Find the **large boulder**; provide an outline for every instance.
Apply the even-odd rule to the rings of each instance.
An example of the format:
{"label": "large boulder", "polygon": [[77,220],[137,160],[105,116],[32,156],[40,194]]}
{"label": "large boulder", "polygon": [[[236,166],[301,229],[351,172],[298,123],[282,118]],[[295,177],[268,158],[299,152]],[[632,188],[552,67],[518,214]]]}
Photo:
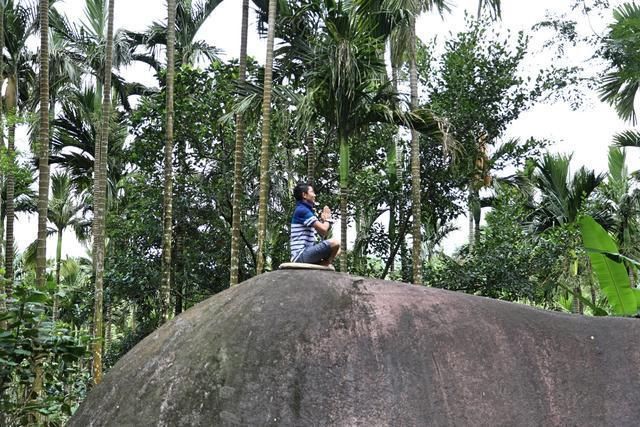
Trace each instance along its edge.
{"label": "large boulder", "polygon": [[583,317],[543,311],[521,305],[425,287],[316,271],[279,271],[259,276],[204,301],[155,331],[124,356],[89,395],[69,425],[157,426],[227,425],[260,426],[272,425],[365,426],[393,425],[508,426],[637,426],[640,422],[640,323],[636,319]]}

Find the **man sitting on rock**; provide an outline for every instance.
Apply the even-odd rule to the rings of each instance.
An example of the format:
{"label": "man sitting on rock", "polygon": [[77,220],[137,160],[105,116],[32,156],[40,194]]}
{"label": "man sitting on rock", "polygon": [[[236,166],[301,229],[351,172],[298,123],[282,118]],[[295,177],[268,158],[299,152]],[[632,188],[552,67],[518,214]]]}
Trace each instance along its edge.
{"label": "man sitting on rock", "polygon": [[315,203],[316,195],[312,186],[306,183],[300,182],[294,189],[293,195],[296,201],[296,206],[292,217],[290,242],[291,250],[291,262],[318,264],[324,266],[330,266],[340,250],[340,243],[338,239],[333,239],[317,241],[318,234],[325,238],[332,226],[329,220],[331,216],[331,211],[328,206],[324,206],[319,220],[313,210]]}

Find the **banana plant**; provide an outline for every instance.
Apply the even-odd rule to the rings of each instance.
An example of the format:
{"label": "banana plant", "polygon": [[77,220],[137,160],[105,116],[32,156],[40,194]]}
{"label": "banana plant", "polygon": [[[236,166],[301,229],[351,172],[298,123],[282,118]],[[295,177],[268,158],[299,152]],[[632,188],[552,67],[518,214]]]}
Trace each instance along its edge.
{"label": "banana plant", "polygon": [[583,243],[591,261],[592,267],[602,290],[606,296],[614,314],[619,315],[636,315],[640,304],[640,289],[631,288],[629,277],[623,261],[627,261],[639,268],[640,263],[620,254],[617,244],[611,236],[591,216],[582,216],[579,221]]}

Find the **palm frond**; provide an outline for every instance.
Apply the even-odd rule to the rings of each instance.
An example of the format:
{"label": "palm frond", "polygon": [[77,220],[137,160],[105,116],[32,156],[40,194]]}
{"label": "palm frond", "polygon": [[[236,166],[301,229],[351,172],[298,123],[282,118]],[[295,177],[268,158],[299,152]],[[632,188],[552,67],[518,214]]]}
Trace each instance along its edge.
{"label": "palm frond", "polygon": [[640,147],[640,132],[635,130],[627,130],[617,134],[613,136],[613,141],[614,145],[618,147]]}

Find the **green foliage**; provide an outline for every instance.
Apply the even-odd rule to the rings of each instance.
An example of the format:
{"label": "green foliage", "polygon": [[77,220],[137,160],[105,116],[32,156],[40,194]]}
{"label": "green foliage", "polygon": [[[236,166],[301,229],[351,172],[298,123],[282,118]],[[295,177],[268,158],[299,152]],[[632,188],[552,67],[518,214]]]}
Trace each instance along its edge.
{"label": "green foliage", "polygon": [[[173,299],[179,312],[228,286],[232,180],[233,154],[235,131],[232,123],[221,123],[217,120],[231,110],[234,101],[236,66],[215,61],[209,69],[202,71],[186,66],[181,67],[176,74],[175,87],[174,172],[174,234]],[[105,281],[115,301],[126,300],[137,305],[137,327],[148,333],[156,325],[161,246],[162,166],[164,141],[165,105],[164,92],[143,98],[130,119],[135,139],[125,152],[132,172],[121,183],[118,207],[110,212],[107,227],[110,244],[107,254]],[[257,138],[255,125],[250,125],[247,131],[244,177],[246,224],[255,224],[257,192]],[[240,277],[244,281],[254,269],[252,244],[255,231],[253,225],[242,229]],[[275,141],[285,132],[277,128],[283,124],[281,114],[273,113]],[[274,188],[282,188],[281,174],[274,174]],[[271,244],[274,250],[287,250],[285,242]],[[250,80],[255,78],[256,64],[249,64]],[[276,242],[281,234],[288,236],[288,231],[271,235]],[[283,151],[274,147],[274,153]],[[287,210],[286,204],[280,212]],[[282,156],[276,156],[276,163]]]}
{"label": "green foliage", "polygon": [[[46,417],[47,423],[60,424],[70,416],[85,395],[89,378],[88,372],[82,361],[87,355],[87,349],[89,338],[86,332],[71,329],[70,325],[52,321],[49,309],[55,284],[51,280],[46,291],[35,289],[33,282],[29,279],[16,285],[11,296],[5,300],[6,308],[0,311],[0,322],[5,326],[0,333],[0,410],[4,415],[4,422],[10,425],[24,425],[37,414]],[[37,377],[41,378],[41,389],[37,391]]]}
{"label": "green foliage", "polygon": [[585,248],[588,252],[592,267],[600,285],[608,300],[614,314],[621,315],[637,315],[638,307],[635,295],[630,285],[628,274],[623,262],[619,259],[611,258],[618,255],[618,248],[615,242],[607,232],[590,216],[585,216],[580,219],[580,227]]}
{"label": "green foliage", "polygon": [[630,121],[635,124],[637,120],[634,103],[640,84],[640,40],[638,33],[640,26],[640,5],[632,2],[623,4],[613,11],[614,22],[610,26],[609,36],[603,40],[602,55],[610,64],[609,72],[603,77],[600,91],[601,99],[614,106],[622,119]]}
{"label": "green foliage", "polygon": [[530,104],[536,95],[536,88],[520,76],[518,69],[526,54],[527,38],[520,32],[514,44],[510,37],[502,37],[495,33],[491,33],[491,28],[486,22],[467,19],[468,29],[445,42],[445,51],[435,64],[425,61],[429,56],[425,53],[419,67],[420,77],[427,90],[429,102],[434,112],[448,119],[452,125],[452,130],[457,140],[462,143],[465,151],[465,160],[472,164],[477,156],[477,139],[486,132],[490,145],[502,135],[507,125],[517,118]]}
{"label": "green foliage", "polygon": [[462,252],[456,257],[441,256],[431,265],[427,269],[425,276],[427,285],[513,301],[524,300],[541,303],[549,300],[557,281],[561,276],[564,248],[557,243],[562,241],[562,236],[547,235],[543,238],[536,238],[523,226],[530,214],[525,197],[515,189],[508,187],[501,187],[492,210],[486,217],[487,223],[473,253]]}
{"label": "green foliage", "polygon": [[[0,147],[0,174],[5,175],[9,170],[13,170],[15,181],[15,212],[35,212],[36,208],[35,199],[35,193],[33,189],[34,177],[31,168],[18,158],[18,161],[12,163],[9,160],[6,151],[6,147]],[[1,189],[2,203],[0,207],[0,214],[2,218],[6,218],[6,179],[1,181],[2,185]]]}

